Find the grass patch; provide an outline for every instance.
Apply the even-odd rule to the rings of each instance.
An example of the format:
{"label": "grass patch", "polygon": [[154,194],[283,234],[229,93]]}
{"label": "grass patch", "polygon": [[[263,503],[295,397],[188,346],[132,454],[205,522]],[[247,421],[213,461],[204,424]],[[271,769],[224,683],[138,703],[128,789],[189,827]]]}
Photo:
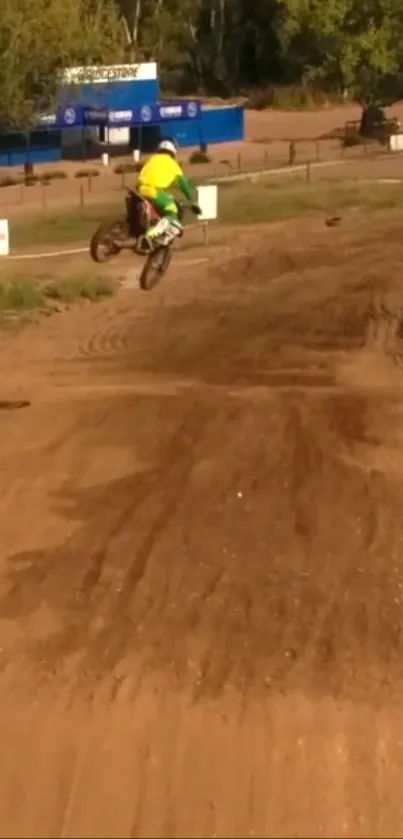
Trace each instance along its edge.
{"label": "grass patch", "polygon": [[27,248],[32,245],[48,247],[54,245],[65,245],[80,242],[88,242],[93,232],[100,222],[108,219],[119,218],[124,212],[123,201],[94,205],[85,209],[82,213],[76,209],[63,210],[59,212],[51,211],[41,214],[28,214],[21,216],[10,222],[11,231],[10,236],[12,248]]}
{"label": "grass patch", "polygon": [[24,275],[21,269],[0,278],[0,320],[5,323],[10,319],[37,311],[46,311],[52,303],[70,304],[79,300],[87,300],[93,303],[112,295],[117,291],[117,283],[107,277],[95,274],[91,271],[78,273],[72,272],[64,276],[56,277],[41,274],[30,276]]}
{"label": "grass patch", "polygon": [[13,313],[29,312],[44,306],[45,298],[42,290],[38,284],[27,279],[12,276],[1,278],[0,285],[0,316],[7,316]]}
{"label": "grass patch", "polygon": [[229,183],[221,186],[219,190],[219,218],[223,224],[249,224],[267,221],[283,220],[311,215],[328,214],[350,208],[361,209],[366,212],[403,207],[403,187],[397,184],[357,183],[350,181],[319,181],[312,183],[297,181],[266,179],[254,184],[246,183]]}
{"label": "grass patch", "polygon": [[[367,212],[403,207],[403,185],[395,184],[366,183],[353,181],[319,180],[308,183],[303,180],[287,177],[281,178],[266,178],[253,183],[249,181],[223,183],[219,184],[219,222],[226,224],[250,224],[258,222],[266,222],[317,214],[330,213],[353,207]],[[81,213],[74,209],[59,212],[51,211],[38,215],[28,214],[11,221],[11,248],[28,248],[33,245],[47,249],[81,242],[87,243],[98,224],[103,221],[117,219],[122,216],[124,210],[122,201],[89,206]]]}

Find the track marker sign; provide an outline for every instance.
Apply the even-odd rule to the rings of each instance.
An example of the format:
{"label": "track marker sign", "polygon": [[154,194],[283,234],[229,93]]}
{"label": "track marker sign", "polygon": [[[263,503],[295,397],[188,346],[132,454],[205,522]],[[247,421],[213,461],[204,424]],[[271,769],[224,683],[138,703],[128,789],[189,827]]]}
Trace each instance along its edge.
{"label": "track marker sign", "polygon": [[0,219],[0,256],[9,256],[9,224],[7,219]]}

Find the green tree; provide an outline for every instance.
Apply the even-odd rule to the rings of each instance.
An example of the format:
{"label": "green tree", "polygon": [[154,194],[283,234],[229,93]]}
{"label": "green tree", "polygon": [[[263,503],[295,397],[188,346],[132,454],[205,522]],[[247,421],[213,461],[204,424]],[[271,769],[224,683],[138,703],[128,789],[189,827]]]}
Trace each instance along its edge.
{"label": "green tree", "polygon": [[121,20],[114,0],[31,0],[1,0],[0,29],[0,124],[9,128],[28,129],[34,120],[36,113],[52,109],[63,81],[63,71],[70,66],[89,66],[123,59],[123,30]]}
{"label": "green tree", "polygon": [[346,90],[353,97],[365,101],[372,101],[378,98],[386,78],[390,80],[399,70],[399,43],[402,33],[402,16],[398,5],[401,0],[329,0],[325,3],[321,0],[282,0],[286,13],[281,34],[284,58],[289,61],[289,69],[296,79],[306,82],[312,82],[340,92]]}

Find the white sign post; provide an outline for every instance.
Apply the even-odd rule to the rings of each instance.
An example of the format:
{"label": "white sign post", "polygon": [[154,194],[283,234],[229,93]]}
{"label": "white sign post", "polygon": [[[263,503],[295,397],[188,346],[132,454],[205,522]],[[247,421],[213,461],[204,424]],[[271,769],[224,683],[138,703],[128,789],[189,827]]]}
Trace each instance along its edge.
{"label": "white sign post", "polygon": [[204,244],[207,245],[208,235],[208,222],[211,221],[216,220],[218,216],[218,189],[217,185],[203,185],[198,187],[197,188],[197,202],[200,208],[201,212],[198,218],[203,224],[204,230]]}
{"label": "white sign post", "polygon": [[390,150],[393,152],[401,152],[403,149],[403,134],[394,134],[396,135],[391,135],[389,139]]}
{"label": "white sign post", "polygon": [[0,256],[9,256],[9,224],[7,219],[0,219]]}

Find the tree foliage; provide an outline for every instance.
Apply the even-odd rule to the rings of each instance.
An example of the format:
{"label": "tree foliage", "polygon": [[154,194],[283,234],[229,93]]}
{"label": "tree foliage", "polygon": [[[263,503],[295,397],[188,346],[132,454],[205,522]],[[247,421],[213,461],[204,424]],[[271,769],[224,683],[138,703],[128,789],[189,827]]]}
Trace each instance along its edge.
{"label": "tree foliage", "polygon": [[68,66],[85,66],[122,58],[123,31],[119,14],[114,0],[42,0],[1,0],[0,27],[0,123],[7,126],[28,127],[36,114],[52,108],[61,83],[63,71]]}
{"label": "tree foliage", "polygon": [[400,83],[403,61],[401,0],[263,0],[253,3],[248,0],[115,0],[126,24],[126,42],[133,58],[154,58],[159,61],[163,80],[176,90],[199,89],[220,94],[234,94],[252,85],[309,85],[340,94],[344,92],[362,99],[375,99],[393,89],[400,95]]}

